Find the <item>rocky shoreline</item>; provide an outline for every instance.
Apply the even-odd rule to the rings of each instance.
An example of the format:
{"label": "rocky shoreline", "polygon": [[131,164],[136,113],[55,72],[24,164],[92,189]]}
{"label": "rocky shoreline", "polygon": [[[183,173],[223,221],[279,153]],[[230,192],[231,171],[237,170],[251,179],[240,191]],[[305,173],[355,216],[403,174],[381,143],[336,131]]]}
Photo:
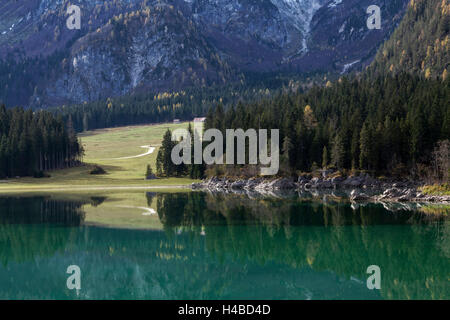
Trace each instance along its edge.
{"label": "rocky shoreline", "polygon": [[214,192],[239,193],[255,193],[266,194],[271,192],[284,190],[286,191],[293,190],[301,192],[313,192],[339,190],[349,198],[353,202],[419,202],[450,203],[450,196],[427,195],[422,193],[419,189],[422,184],[418,182],[403,180],[402,181],[390,179],[381,180],[373,178],[366,174],[355,176],[344,177],[340,176],[333,176],[331,172],[323,171],[321,177],[313,177],[310,175],[306,175],[296,178],[276,178],[270,179],[260,178],[240,179],[236,180],[225,178],[213,177],[200,183],[192,183],[191,188],[195,190],[206,190]]}

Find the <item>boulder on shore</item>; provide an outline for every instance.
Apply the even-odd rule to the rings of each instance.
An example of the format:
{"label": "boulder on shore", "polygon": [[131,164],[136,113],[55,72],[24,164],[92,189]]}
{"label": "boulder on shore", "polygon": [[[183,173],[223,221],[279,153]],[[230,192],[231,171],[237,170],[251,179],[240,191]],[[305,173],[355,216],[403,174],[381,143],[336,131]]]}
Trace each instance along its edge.
{"label": "boulder on shore", "polygon": [[351,192],[350,196],[350,200],[353,201],[366,201],[370,199],[370,197],[364,193],[362,193],[359,191],[355,189]]}

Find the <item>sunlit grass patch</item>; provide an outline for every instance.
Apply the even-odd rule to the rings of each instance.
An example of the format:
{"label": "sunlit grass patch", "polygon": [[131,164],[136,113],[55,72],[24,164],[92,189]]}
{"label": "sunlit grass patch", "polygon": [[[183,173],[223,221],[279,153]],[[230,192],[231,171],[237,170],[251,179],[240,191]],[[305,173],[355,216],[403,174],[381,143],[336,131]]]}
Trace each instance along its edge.
{"label": "sunlit grass patch", "polygon": [[444,195],[450,195],[450,184],[446,183],[447,184],[440,184],[428,185],[421,188],[421,190],[424,194],[431,195],[443,196]]}
{"label": "sunlit grass patch", "polygon": [[[50,178],[44,178],[38,179],[29,177],[0,181],[0,192],[27,192],[36,190],[73,191],[78,191],[106,188],[104,189],[134,187],[159,187],[186,186],[195,181],[186,177],[149,180],[145,180],[146,167],[149,163],[155,173],[156,170],[156,158],[163,136],[167,129],[174,130],[180,128],[187,128],[188,123],[180,123],[176,124],[169,123],[165,124],[133,126],[96,130],[80,134],[81,142],[85,150],[84,166],[60,170],[50,171]],[[117,160],[117,158],[141,155],[147,151],[141,146],[151,146],[156,148],[153,152],[141,157]],[[104,169],[106,174],[97,175],[91,174],[96,165]]]}

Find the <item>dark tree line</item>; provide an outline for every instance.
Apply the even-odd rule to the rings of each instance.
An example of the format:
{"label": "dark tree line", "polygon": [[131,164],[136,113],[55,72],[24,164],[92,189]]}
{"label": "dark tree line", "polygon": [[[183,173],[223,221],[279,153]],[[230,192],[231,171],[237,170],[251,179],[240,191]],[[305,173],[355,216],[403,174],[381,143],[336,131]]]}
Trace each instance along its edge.
{"label": "dark tree line", "polygon": [[62,117],[55,118],[53,114],[44,111],[34,112],[30,110],[25,110],[21,108],[15,108],[7,110],[5,106],[0,106],[0,177],[31,176],[41,176],[44,171],[70,167],[80,163],[83,151],[70,121],[68,121],[67,125],[63,122]]}
{"label": "dark tree line", "polygon": [[176,91],[158,92],[148,91],[120,97],[109,98],[105,100],[89,102],[79,105],[63,106],[47,109],[55,114],[61,114],[65,120],[72,118],[74,128],[76,132],[112,127],[141,124],[169,122],[176,118],[185,121],[189,121],[196,117],[201,117],[205,115],[211,106],[220,103],[226,106],[232,105],[242,101],[258,101],[278,94],[283,91],[296,91],[301,86],[300,81],[315,83],[324,78],[314,74],[304,76],[294,75],[283,76],[275,74],[246,74],[242,83],[232,83],[220,86],[198,87],[192,87]]}
{"label": "dark tree line", "polygon": [[316,87],[303,94],[284,95],[254,103],[238,103],[235,107],[225,108],[220,104],[207,114],[206,128],[218,128],[224,133],[225,129],[280,129],[281,172],[291,174],[296,171],[309,171],[322,166],[334,166],[340,169],[360,169],[378,173],[419,174],[421,164],[430,164],[431,155],[438,141],[450,139],[450,80],[429,80],[404,74],[393,77],[363,78],[350,80],[345,77],[326,87]]}
{"label": "dark tree line", "polygon": [[191,124],[189,124],[188,131],[190,135],[191,139],[190,143],[192,152],[191,153],[191,160],[190,164],[185,164],[175,165],[172,160],[171,156],[172,150],[178,142],[172,140],[172,132],[168,129],[164,135],[162,143],[157,155],[156,168],[158,176],[164,176],[168,177],[177,176],[184,176],[189,175],[190,178],[195,179],[202,179],[204,176],[206,167],[205,164],[195,164],[194,157],[194,133]]}

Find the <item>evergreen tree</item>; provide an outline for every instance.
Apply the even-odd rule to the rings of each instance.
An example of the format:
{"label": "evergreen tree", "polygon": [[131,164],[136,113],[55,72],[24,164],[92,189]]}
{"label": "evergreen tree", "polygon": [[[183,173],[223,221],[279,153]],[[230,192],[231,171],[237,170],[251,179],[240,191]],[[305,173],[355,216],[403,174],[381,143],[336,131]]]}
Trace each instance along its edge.
{"label": "evergreen tree", "polygon": [[286,173],[291,173],[292,171],[290,154],[293,148],[293,146],[290,137],[286,135],[283,141],[282,149],[281,164],[281,170]]}
{"label": "evergreen tree", "polygon": [[156,166],[157,174],[159,177],[163,176],[163,152],[160,147],[157,155]]}
{"label": "evergreen tree", "polygon": [[162,145],[160,150],[162,151],[162,169],[164,173],[166,176],[170,176],[174,175],[175,171],[175,166],[172,161],[171,156],[171,152],[173,148],[174,144],[171,139],[172,135],[172,134],[169,128],[167,130],[163,137]]}
{"label": "evergreen tree", "polygon": [[369,125],[367,124],[369,123],[364,123],[360,135],[360,157],[359,164],[360,168],[365,169],[369,169],[370,160],[373,154],[372,153],[372,145],[371,147],[372,139],[371,130]]}
{"label": "evergreen tree", "polygon": [[146,179],[152,179],[154,176],[153,171],[150,165],[148,163],[146,171]]}
{"label": "evergreen tree", "polygon": [[335,137],[333,141],[332,150],[332,164],[334,165],[339,169],[340,169],[344,168],[345,154],[345,149],[344,144],[341,133],[338,133]]}
{"label": "evergreen tree", "polygon": [[195,164],[194,160],[194,148],[196,136],[195,138],[194,133],[190,122],[188,128],[188,132],[190,133],[191,139],[191,151],[192,149],[191,156],[191,163],[188,167],[188,171],[190,179],[202,179],[204,176],[204,174],[206,167],[204,163],[200,164]]}
{"label": "evergreen tree", "polygon": [[327,147],[325,146],[323,147],[322,160],[322,168],[326,169],[328,165],[328,154]]}

